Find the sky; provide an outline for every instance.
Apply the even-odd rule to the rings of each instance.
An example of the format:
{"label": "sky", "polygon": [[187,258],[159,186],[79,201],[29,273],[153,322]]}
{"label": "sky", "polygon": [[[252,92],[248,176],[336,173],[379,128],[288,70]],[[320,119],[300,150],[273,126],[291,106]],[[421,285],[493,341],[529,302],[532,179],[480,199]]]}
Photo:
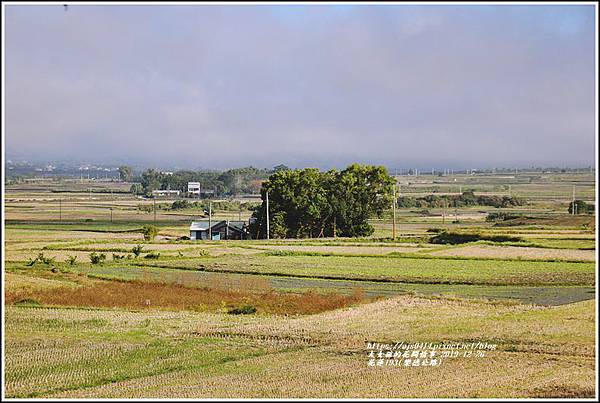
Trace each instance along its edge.
{"label": "sky", "polygon": [[68,160],[216,169],[245,166],[270,167],[282,163],[292,167],[342,168],[353,162],[422,169],[527,166],[587,166],[595,162],[595,9],[593,5],[265,5],[70,5],[5,5],[5,157],[43,161]]}

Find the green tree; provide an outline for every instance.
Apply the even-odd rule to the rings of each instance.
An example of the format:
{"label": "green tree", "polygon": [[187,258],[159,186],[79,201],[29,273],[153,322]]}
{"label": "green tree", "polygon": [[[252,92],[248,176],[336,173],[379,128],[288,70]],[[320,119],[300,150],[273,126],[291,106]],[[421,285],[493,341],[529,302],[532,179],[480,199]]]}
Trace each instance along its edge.
{"label": "green tree", "polygon": [[270,238],[286,238],[287,234],[287,228],[285,219],[286,215],[284,211],[279,211],[272,216],[270,224]]}
{"label": "green tree", "polygon": [[142,229],[143,234],[146,241],[153,241],[158,234],[158,228],[154,226],[149,225],[145,225]]}
{"label": "green tree", "polygon": [[284,212],[283,217],[285,221],[286,237],[311,237],[319,235],[319,229],[325,221],[329,204],[327,196],[327,189],[324,182],[325,176],[316,168],[309,168],[301,170],[290,170],[277,172],[270,176],[268,181],[264,183],[261,192],[262,198],[266,201],[266,192],[269,192],[270,212],[272,217],[279,212]]}
{"label": "green tree", "polygon": [[336,235],[350,237],[367,236],[372,234],[375,229],[368,223],[368,219],[375,216],[379,217],[391,206],[394,180],[388,173],[386,168],[382,166],[373,166],[354,164],[335,174],[330,195],[335,216],[336,230]]}
{"label": "green tree", "polygon": [[140,195],[144,193],[143,187],[142,185],[138,183],[135,183],[131,185],[130,189],[130,193],[131,193],[135,195]]}
{"label": "green tree", "polygon": [[272,172],[274,173],[276,172],[289,170],[291,169],[287,166],[283,164],[276,165],[278,166],[273,167]]}
{"label": "green tree", "polygon": [[161,179],[162,174],[153,169],[148,169],[142,173],[141,178],[141,184],[143,188],[144,193],[149,196],[153,190],[161,189]]}
{"label": "green tree", "polygon": [[131,167],[127,166],[120,166],[118,169],[120,180],[127,182],[131,181],[131,180],[133,176],[133,171]]}
{"label": "green tree", "polygon": [[[575,213],[578,214],[588,214],[588,213],[592,214],[594,211],[594,206],[589,204],[582,200],[575,200]],[[573,203],[571,202],[568,209],[569,214],[573,214]]]}
{"label": "green tree", "polygon": [[261,192],[263,203],[253,213],[254,222],[251,226],[251,232],[255,238],[266,236],[266,193],[269,192],[270,235],[274,237],[327,237],[335,235],[348,236],[363,236],[372,234],[373,229],[368,223],[368,219],[374,216],[379,216],[391,206],[394,179],[388,175],[387,170],[383,167],[366,166],[355,164],[340,172],[333,170],[322,172],[314,168],[298,170],[280,170],[272,174],[262,187]]}

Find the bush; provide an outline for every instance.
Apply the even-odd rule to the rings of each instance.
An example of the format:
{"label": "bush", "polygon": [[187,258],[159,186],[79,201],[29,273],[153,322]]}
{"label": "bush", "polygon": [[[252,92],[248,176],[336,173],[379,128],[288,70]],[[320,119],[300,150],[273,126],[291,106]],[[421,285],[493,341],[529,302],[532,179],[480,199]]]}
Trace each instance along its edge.
{"label": "bush", "polygon": [[147,225],[142,228],[142,231],[144,235],[144,239],[147,241],[153,241],[154,239],[158,234],[158,228],[154,226]]}
{"label": "bush", "polygon": [[430,233],[439,233],[444,231],[443,229],[439,228],[430,228],[425,232]]}
{"label": "bush", "polygon": [[189,201],[185,200],[177,200],[173,202],[170,208],[172,210],[176,210],[187,209],[191,207],[192,205]]}
{"label": "bush", "polygon": [[49,265],[53,264],[55,259],[50,257],[45,257],[43,253],[39,253],[37,257],[33,259],[29,259],[29,261],[26,266],[32,266],[38,263]]}
{"label": "bush", "polygon": [[123,260],[128,258],[128,256],[124,254],[122,255],[118,255],[120,254],[113,253],[112,255],[113,261]]}
{"label": "bush", "polygon": [[139,257],[142,252],[143,248],[143,246],[142,245],[138,245],[132,248],[132,253],[134,254],[135,258]]}
{"label": "bush", "polygon": [[99,253],[93,252],[92,252],[89,257],[92,264],[102,264],[106,259],[106,255],[103,253],[97,254]]}
{"label": "bush", "polygon": [[263,253],[267,256],[292,256],[305,255],[308,253],[306,252],[301,251],[285,250],[269,250]]}
{"label": "bush", "polygon": [[430,243],[437,244],[449,244],[453,245],[479,241],[483,240],[495,242],[518,242],[522,241],[522,238],[503,235],[484,235],[476,233],[458,233],[446,232],[444,231],[435,236],[430,239]]}
{"label": "bush", "polygon": [[486,221],[491,222],[501,221],[505,221],[517,218],[520,216],[511,213],[505,212],[492,212],[487,215],[486,220]]}
{"label": "bush", "polygon": [[160,253],[158,252],[150,252],[144,256],[144,258],[149,259],[159,259],[160,255]]}
{"label": "bush", "polygon": [[20,305],[37,306],[41,305],[40,302],[34,299],[30,298],[24,298],[15,302],[14,305]]}
{"label": "bush", "polygon": [[254,306],[250,305],[243,305],[245,306],[233,308],[228,311],[229,314],[237,315],[242,314],[252,314],[256,313],[257,309]]}
{"label": "bush", "polygon": [[66,260],[66,264],[67,263],[72,266],[73,265],[75,265],[77,258],[77,256],[73,256],[69,255]]}

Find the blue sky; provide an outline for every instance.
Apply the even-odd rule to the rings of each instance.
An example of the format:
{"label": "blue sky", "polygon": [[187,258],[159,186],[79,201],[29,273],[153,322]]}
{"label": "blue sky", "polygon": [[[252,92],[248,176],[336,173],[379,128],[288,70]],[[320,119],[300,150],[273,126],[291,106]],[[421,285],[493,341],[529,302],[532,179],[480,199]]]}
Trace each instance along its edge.
{"label": "blue sky", "polygon": [[400,167],[462,167],[554,165],[588,165],[594,162],[595,132],[595,8],[590,5],[477,5],[343,5],[339,6],[273,5],[98,6],[72,5],[66,12],[61,5],[9,5],[5,7],[6,133],[7,156],[34,159],[69,159],[210,168],[224,168],[252,164],[267,167],[282,163],[292,166],[341,167],[354,161]]}

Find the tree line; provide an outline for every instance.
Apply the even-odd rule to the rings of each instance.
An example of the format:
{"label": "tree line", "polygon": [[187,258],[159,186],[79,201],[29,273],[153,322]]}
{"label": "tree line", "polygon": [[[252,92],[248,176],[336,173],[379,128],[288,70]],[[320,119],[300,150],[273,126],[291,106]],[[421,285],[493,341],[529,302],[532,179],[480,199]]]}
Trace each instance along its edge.
{"label": "tree line", "polygon": [[129,190],[134,194],[150,196],[154,190],[180,190],[184,195],[187,191],[188,182],[199,182],[202,189],[213,191],[215,196],[234,195],[245,193],[257,194],[260,190],[262,181],[267,179],[269,175],[277,171],[290,169],[284,165],[279,165],[270,170],[251,167],[236,168],[224,171],[198,171],[184,170],[173,172],[163,172],[153,169],[146,169],[140,174],[136,176],[131,168],[125,165],[119,168],[120,179],[127,182],[134,182]]}
{"label": "tree line", "polygon": [[266,198],[268,192],[269,202],[269,234],[270,238],[341,237],[355,237],[372,235],[374,229],[368,222],[369,218],[382,216],[383,212],[390,208],[395,181],[383,166],[375,166],[354,164],[341,171],[333,169],[323,172],[315,168],[291,170],[281,170],[274,173],[262,184],[261,191],[262,204],[254,209],[250,226],[250,232],[253,238],[266,238]]}
{"label": "tree line", "polygon": [[526,205],[526,200],[522,198],[507,196],[476,195],[472,190],[468,190],[459,195],[429,195],[417,198],[408,196],[403,196],[398,198],[398,207],[411,208],[409,207],[430,208],[456,207],[477,206],[489,206],[501,208],[520,206]]}

